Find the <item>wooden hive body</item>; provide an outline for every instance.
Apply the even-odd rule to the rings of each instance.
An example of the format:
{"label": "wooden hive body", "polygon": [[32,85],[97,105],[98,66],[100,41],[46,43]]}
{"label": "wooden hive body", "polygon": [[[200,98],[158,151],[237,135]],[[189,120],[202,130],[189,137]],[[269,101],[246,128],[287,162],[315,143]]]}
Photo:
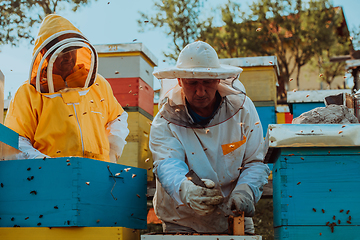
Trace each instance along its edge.
{"label": "wooden hive body", "polygon": [[[15,226],[26,227],[110,227],[114,226],[141,229],[146,228],[146,170],[133,167],[128,171],[123,170],[129,168],[129,166],[76,157],[63,158],[37,159],[4,161],[0,161],[0,227],[11,227]],[[116,172],[121,175],[115,176]]]}
{"label": "wooden hive body", "polygon": [[[273,172],[274,227],[275,227],[275,239],[355,239],[360,229],[360,218],[356,217],[360,215],[360,208],[358,204],[360,193],[354,189],[360,184],[358,176],[360,169],[360,147],[352,148],[320,148],[316,149],[312,148],[282,149],[279,157],[274,165]],[[331,224],[336,223],[332,230]]]}

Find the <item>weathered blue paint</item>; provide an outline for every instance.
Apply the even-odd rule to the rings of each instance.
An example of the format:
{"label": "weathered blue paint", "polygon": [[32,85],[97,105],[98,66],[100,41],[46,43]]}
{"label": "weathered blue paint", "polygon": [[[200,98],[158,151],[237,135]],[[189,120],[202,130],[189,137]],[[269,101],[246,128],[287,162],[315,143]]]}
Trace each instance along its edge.
{"label": "weathered blue paint", "polygon": [[19,134],[14,131],[8,128],[2,124],[0,124],[0,133],[1,131],[0,138],[0,142],[2,142],[16,149],[18,149],[18,141]]}
{"label": "weathered blue paint", "polygon": [[[336,239],[328,225],[335,223],[335,230],[339,239],[356,239],[360,230],[360,208],[359,204],[360,192],[357,190],[360,183],[359,172],[360,174],[360,147],[344,147],[332,148],[325,147],[321,148],[282,148],[280,156],[275,161],[273,171],[273,193],[274,215],[275,239],[317,239],[309,235],[313,233],[317,237],[321,231],[323,235],[328,231],[330,239]],[[302,231],[309,231],[305,233],[299,233]]]}
{"label": "weathered blue paint", "polygon": [[304,102],[302,103],[290,103],[290,109],[292,109],[293,118],[295,118],[299,116],[303,113],[311,110],[318,107],[325,107],[325,106],[324,102]]}
{"label": "weathered blue paint", "polygon": [[276,124],[276,117],[275,106],[256,106],[256,109],[258,113],[263,130],[263,135],[265,138],[267,131],[269,123],[270,124]]}
{"label": "weathered blue paint", "polygon": [[[147,185],[146,170],[138,168],[77,157],[69,157],[67,158],[59,158],[22,160],[0,161],[0,216],[0,227],[11,227],[15,226],[26,227],[68,227],[72,226],[91,227],[104,227],[117,226],[140,229],[146,228],[146,195]],[[109,171],[107,165],[113,175],[120,173],[116,178],[116,185]],[[127,172],[123,169],[132,168]],[[110,194],[113,187],[112,193],[116,199]]]}
{"label": "weathered blue paint", "polygon": [[289,226],[283,227],[278,228],[275,232],[275,239],[288,240],[317,240],[315,239],[324,240],[338,240],[343,239],[360,240],[360,233],[359,235],[360,226],[335,226],[332,232],[330,227],[326,226]]}

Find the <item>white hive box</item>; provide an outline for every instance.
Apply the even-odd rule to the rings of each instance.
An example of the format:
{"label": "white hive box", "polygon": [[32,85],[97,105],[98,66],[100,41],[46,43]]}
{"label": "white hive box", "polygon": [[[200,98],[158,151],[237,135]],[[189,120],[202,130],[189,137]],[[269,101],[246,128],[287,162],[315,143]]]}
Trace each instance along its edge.
{"label": "white hive box", "polygon": [[154,68],[157,64],[158,60],[142,43],[123,43],[121,44],[115,44],[95,45],[95,48],[98,53],[99,59],[99,68],[98,72],[107,79],[112,78],[141,78],[145,82],[153,89],[153,77],[152,73]]}

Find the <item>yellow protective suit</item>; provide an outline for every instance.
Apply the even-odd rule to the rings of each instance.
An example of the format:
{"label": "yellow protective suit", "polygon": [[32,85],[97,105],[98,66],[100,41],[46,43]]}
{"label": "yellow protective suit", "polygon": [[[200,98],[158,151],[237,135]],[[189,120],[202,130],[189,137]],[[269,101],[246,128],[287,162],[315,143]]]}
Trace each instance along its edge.
{"label": "yellow protective suit", "polygon": [[[39,34],[36,40],[32,64],[30,72],[30,80],[22,85],[17,91],[10,105],[5,121],[5,125],[16,132],[21,136],[27,138],[35,149],[48,156],[53,157],[76,156],[86,157],[110,162],[109,151],[110,153],[109,135],[111,135],[111,124],[115,125],[122,120],[121,116],[124,111],[113,95],[111,87],[103,77],[97,74],[97,56],[93,47],[80,32],[69,21],[57,15],[49,15],[44,20],[40,28]],[[60,48],[59,52],[70,48],[77,50],[77,62],[71,74],[64,80],[61,76],[52,74],[52,63],[56,58],[56,51]],[[128,133],[126,118],[124,125],[115,127],[117,132],[122,131],[123,144],[120,148],[121,153],[125,143],[125,138]],[[52,46],[52,52],[47,58],[43,57]],[[54,91],[47,89],[52,84]],[[65,41],[66,46],[58,42]],[[39,72],[42,76],[36,80]]]}

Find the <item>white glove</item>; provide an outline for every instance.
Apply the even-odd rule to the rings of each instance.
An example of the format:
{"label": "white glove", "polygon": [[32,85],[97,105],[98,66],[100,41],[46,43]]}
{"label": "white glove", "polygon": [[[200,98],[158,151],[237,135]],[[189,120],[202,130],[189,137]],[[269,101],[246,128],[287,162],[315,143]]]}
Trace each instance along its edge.
{"label": "white glove", "polygon": [[241,184],[237,186],[236,186],[232,193],[231,194],[227,204],[229,209],[233,209],[239,212],[244,211],[246,217],[250,217],[254,216],[255,212],[255,205],[253,193],[249,186],[246,184]]}
{"label": "white glove", "polygon": [[202,180],[208,188],[202,188],[204,187],[197,186],[189,180],[185,180],[181,183],[179,191],[180,191],[180,198],[183,203],[187,205],[192,209],[198,214],[202,216],[212,213],[216,208],[217,205],[223,202],[224,198],[220,190],[215,188],[214,190],[215,184],[212,180],[206,179],[202,179]]}
{"label": "white glove", "polygon": [[50,157],[42,153],[38,150],[33,147],[29,139],[25,137],[19,136],[19,150],[22,151],[25,155],[24,159],[37,159],[47,157],[45,158],[50,158]]}

